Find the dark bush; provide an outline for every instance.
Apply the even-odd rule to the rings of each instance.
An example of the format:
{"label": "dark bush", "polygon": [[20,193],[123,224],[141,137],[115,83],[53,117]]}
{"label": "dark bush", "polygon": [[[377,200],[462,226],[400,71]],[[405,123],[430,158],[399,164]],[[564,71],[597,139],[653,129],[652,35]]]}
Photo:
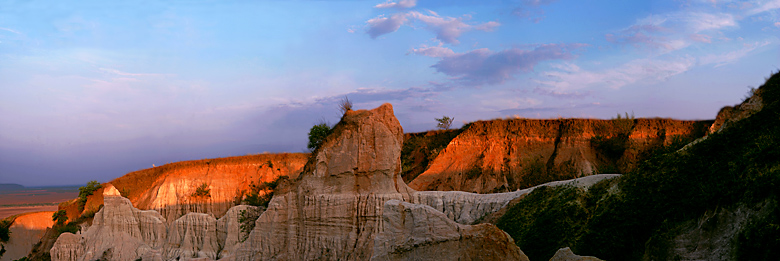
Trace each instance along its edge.
{"label": "dark bush", "polygon": [[195,192],[193,192],[192,197],[210,197],[210,189],[208,184],[204,182],[199,186],[197,187]]}
{"label": "dark bush", "polygon": [[332,132],[332,128],[328,124],[323,122],[313,126],[310,130],[308,134],[309,140],[307,147],[311,152],[316,151],[325,140]]}

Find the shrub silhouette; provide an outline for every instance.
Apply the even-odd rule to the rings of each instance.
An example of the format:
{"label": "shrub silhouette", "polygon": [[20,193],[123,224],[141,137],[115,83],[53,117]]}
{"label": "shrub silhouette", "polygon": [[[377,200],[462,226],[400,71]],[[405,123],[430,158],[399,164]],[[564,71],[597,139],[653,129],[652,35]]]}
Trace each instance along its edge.
{"label": "shrub silhouette", "polygon": [[67,223],[68,218],[65,210],[59,210],[52,214],[52,220],[56,222],[57,225],[63,225],[66,221]]}
{"label": "shrub silhouette", "polygon": [[442,118],[436,118],[434,119],[438,122],[437,124],[437,128],[444,130],[450,129],[452,123],[454,119],[447,116],[443,116]]}
{"label": "shrub silhouette", "polygon": [[194,197],[210,197],[210,189],[208,184],[204,182],[200,186],[196,188],[196,191],[191,195]]}
{"label": "shrub silhouette", "polygon": [[319,147],[332,132],[332,129],[327,123],[323,122],[313,126],[310,130],[308,135],[309,137],[309,142],[307,148],[312,152],[316,151]]}

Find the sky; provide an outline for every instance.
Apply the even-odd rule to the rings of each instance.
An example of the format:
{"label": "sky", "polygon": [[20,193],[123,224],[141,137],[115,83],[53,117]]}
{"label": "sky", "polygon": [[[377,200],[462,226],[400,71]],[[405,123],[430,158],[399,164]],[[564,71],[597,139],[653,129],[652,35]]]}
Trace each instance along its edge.
{"label": "sky", "polygon": [[321,122],[335,124],[340,118],[338,102],[347,96],[356,109],[370,109],[389,101],[406,133],[435,129],[437,117],[454,116],[456,128],[467,122],[510,117],[541,118],[608,118],[627,112],[639,117],[667,117],[681,119],[713,119],[721,107],[741,102],[750,88],[760,86],[771,73],[780,69],[780,0],[720,1],[568,1],[564,0],[444,1],[410,0],[386,1],[0,1],[0,183],[16,183],[31,186],[84,184],[91,179],[106,182],[129,172],[177,161],[272,152],[305,152],[309,127]]}

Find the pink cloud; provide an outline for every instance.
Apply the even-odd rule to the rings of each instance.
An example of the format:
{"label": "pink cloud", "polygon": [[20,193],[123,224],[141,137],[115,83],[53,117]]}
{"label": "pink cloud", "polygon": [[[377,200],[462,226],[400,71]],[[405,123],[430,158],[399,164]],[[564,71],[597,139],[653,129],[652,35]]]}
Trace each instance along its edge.
{"label": "pink cloud", "polygon": [[386,34],[397,31],[400,27],[402,25],[408,20],[407,15],[403,13],[398,13],[400,14],[395,14],[388,18],[388,17],[381,16],[371,19],[366,22],[369,26],[367,33],[373,38]]}
{"label": "pink cloud", "polygon": [[537,47],[531,50],[526,50],[515,48],[495,52],[485,48],[473,50],[469,52],[454,54],[442,57],[442,59],[431,67],[449,76],[455,81],[468,86],[473,86],[501,84],[508,80],[512,79],[515,74],[531,71],[538,64],[544,61],[553,60],[563,60],[575,58],[571,51],[584,46],[580,44],[545,44]]}
{"label": "pink cloud", "polygon": [[436,33],[436,38],[445,43],[454,44],[459,44],[458,38],[464,33],[472,30],[487,31],[491,31],[500,26],[500,23],[494,21],[478,24],[470,24],[463,21],[470,19],[470,16],[464,16],[459,18],[447,17],[441,17],[431,11],[431,15],[427,15],[414,11],[410,11],[405,13],[398,13],[389,17],[380,16],[367,21],[368,27],[367,32],[373,39],[381,35],[397,31],[403,25],[411,21],[417,21],[423,23],[426,29]]}
{"label": "pink cloud", "polygon": [[389,1],[379,4],[376,5],[375,8],[392,8],[407,9],[416,6],[416,0],[402,0],[397,2]]}
{"label": "pink cloud", "polygon": [[708,35],[700,34],[691,34],[689,38],[694,41],[699,42],[705,43],[709,43],[713,42],[711,40],[712,37]]}

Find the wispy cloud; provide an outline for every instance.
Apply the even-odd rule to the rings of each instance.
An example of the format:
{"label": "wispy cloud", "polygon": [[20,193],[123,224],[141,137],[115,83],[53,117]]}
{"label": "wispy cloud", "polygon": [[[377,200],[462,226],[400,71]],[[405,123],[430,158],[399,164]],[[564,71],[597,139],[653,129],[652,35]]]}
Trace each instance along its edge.
{"label": "wispy cloud", "polygon": [[404,13],[397,13],[389,17],[381,16],[371,19],[366,22],[368,24],[368,28],[366,32],[368,34],[374,39],[382,35],[397,31],[408,19],[408,15]]}
{"label": "wispy cloud", "polygon": [[723,13],[683,12],[676,12],[674,13],[651,15],[636,21],[636,23],[625,29],[604,35],[607,41],[615,44],[626,45],[626,44],[638,47],[643,46],[653,49],[662,49],[666,51],[672,51],[682,49],[689,46],[694,42],[705,43],[711,43],[712,36],[710,34],[717,33],[720,29],[738,26],[736,18],[733,14]]}
{"label": "wispy cloud", "polygon": [[535,6],[546,5],[558,1],[556,0],[523,0],[523,3],[528,5]]}
{"label": "wispy cloud", "polygon": [[568,91],[592,87],[606,87],[614,89],[618,89],[624,86],[642,81],[651,82],[663,81],[673,76],[687,71],[695,65],[695,59],[689,56],[669,60],[651,59],[639,59],[633,60],[616,67],[603,70],[598,72],[585,70],[574,64],[568,63],[558,66],[558,70],[548,71],[542,73],[546,79],[536,81],[542,86],[558,91]]}
{"label": "wispy cloud", "polygon": [[541,7],[552,3],[558,0],[524,0],[522,6],[517,7],[512,10],[511,14],[519,18],[526,19],[535,23],[538,23],[544,19],[544,11]]}
{"label": "wispy cloud", "polygon": [[714,64],[715,67],[719,67],[737,61],[758,48],[769,45],[772,42],[768,41],[764,41],[762,42],[758,42],[751,44],[746,44],[740,49],[733,51],[721,54],[711,54],[701,57],[698,61],[703,65]]}
{"label": "wispy cloud", "polygon": [[5,31],[6,31],[17,34],[21,34],[21,33],[15,30],[8,28],[6,28],[0,27],[0,30]]}
{"label": "wispy cloud", "polygon": [[584,45],[578,44],[544,44],[529,50],[514,48],[496,52],[485,48],[473,50],[465,53],[457,53],[449,54],[448,48],[438,47],[429,47],[414,53],[441,58],[432,68],[451,77],[451,80],[467,86],[475,86],[499,84],[513,78],[515,74],[531,71],[538,63],[549,60],[562,60],[574,58],[572,51]]}
{"label": "wispy cloud", "polygon": [[146,73],[130,73],[108,68],[99,68],[100,71],[122,76],[131,76],[135,77],[144,76],[170,76],[170,74],[166,74]]}
{"label": "wispy cloud", "polygon": [[557,98],[569,98],[580,99],[591,95],[590,91],[581,92],[575,91],[568,91],[554,90],[543,88],[538,87],[533,90],[533,92],[540,95],[549,96]]}
{"label": "wispy cloud", "polygon": [[780,9],[780,0],[770,0],[768,1],[763,1],[763,3],[758,3],[756,8],[752,9],[748,11],[748,15],[752,15],[769,11],[777,9]]}
{"label": "wispy cloud", "polygon": [[389,1],[380,4],[376,4],[375,8],[390,8],[407,9],[416,6],[416,0],[401,0],[397,2]]}
{"label": "wispy cloud", "polygon": [[447,17],[442,17],[433,12],[428,12],[432,15],[427,15],[416,11],[411,11],[404,13],[397,13],[387,17],[383,15],[366,21],[368,27],[366,32],[373,38],[386,34],[397,31],[402,25],[417,21],[422,23],[426,29],[436,34],[436,38],[444,43],[453,44],[459,44],[458,38],[465,32],[473,30],[486,31],[491,31],[500,26],[500,23],[494,21],[478,24],[470,24],[465,22],[471,19],[471,16],[465,15],[459,18]]}
{"label": "wispy cloud", "polygon": [[441,44],[437,46],[429,46],[423,45],[419,48],[410,50],[407,54],[412,53],[425,56],[431,57],[442,58],[451,56],[456,55],[454,51],[448,48],[444,47],[443,48]]}

